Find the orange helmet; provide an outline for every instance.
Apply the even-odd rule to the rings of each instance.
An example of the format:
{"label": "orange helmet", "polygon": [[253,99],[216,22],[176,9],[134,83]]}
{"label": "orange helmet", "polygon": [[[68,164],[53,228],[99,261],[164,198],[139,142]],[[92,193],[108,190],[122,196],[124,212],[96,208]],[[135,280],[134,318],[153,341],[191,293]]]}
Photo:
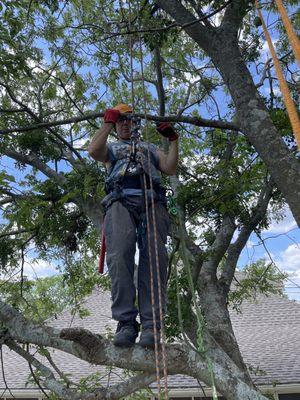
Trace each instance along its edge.
{"label": "orange helmet", "polygon": [[123,103],[121,103],[117,105],[112,109],[118,110],[122,113],[131,113],[133,112],[132,108],[128,105]]}

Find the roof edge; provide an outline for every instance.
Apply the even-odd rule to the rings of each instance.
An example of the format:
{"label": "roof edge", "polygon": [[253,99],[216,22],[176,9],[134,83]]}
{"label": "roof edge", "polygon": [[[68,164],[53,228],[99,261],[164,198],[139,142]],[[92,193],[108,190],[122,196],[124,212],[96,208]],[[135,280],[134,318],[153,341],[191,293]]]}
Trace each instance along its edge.
{"label": "roof edge", "polygon": [[[271,385],[259,385],[258,388],[264,393],[268,392],[275,394],[287,394],[300,393],[300,381],[299,383],[287,384],[279,384],[275,386]],[[173,389],[169,388],[169,395],[173,397],[203,397],[203,393],[201,388],[197,388]],[[20,397],[27,398],[34,397],[42,399],[44,398],[44,394],[42,393],[40,389],[35,389],[31,388],[25,389],[15,389],[10,388],[11,392],[16,398]],[[205,389],[206,396],[211,396],[212,394],[211,389]],[[7,399],[13,398],[9,393],[1,395]],[[154,388],[152,390],[154,394],[157,392]],[[44,391],[47,393],[50,391],[46,390]]]}

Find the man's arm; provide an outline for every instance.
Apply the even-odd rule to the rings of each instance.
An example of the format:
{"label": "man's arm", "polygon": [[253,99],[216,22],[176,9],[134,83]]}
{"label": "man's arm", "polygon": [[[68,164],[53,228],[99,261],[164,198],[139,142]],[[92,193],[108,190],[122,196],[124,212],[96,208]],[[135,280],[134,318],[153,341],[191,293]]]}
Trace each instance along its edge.
{"label": "man's arm", "polygon": [[168,153],[166,154],[161,150],[157,150],[157,152],[159,160],[159,170],[164,173],[168,175],[175,175],[178,163],[178,140],[175,140],[170,142]]}
{"label": "man's arm", "polygon": [[107,140],[110,133],[119,119],[121,114],[119,110],[115,109],[106,109],[104,116],[104,123],[100,129],[96,133],[88,147],[88,151],[89,155],[97,161],[108,162],[108,151]]}
{"label": "man's arm", "polygon": [[157,150],[159,161],[159,170],[164,173],[168,175],[175,175],[178,163],[178,135],[174,128],[170,123],[166,122],[162,122],[157,125],[157,131],[163,136],[169,139],[170,144],[169,145],[169,149],[167,154],[160,150]]}
{"label": "man's arm", "polygon": [[99,130],[98,130],[90,143],[88,147],[88,152],[91,157],[97,161],[106,162],[108,161],[108,150],[107,141],[108,137],[112,130],[115,124],[111,123],[104,123]]}

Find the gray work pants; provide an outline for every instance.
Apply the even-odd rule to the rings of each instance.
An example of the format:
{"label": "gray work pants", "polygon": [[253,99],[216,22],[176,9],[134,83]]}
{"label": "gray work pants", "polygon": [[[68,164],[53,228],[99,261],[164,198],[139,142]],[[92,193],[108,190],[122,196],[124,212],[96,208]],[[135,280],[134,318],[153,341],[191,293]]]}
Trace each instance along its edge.
{"label": "gray work pants", "polygon": [[[107,255],[106,259],[111,280],[112,308],[112,318],[118,321],[124,321],[135,320],[139,311],[141,324],[145,328],[149,328],[153,327],[153,321],[151,301],[151,284],[147,233],[147,229],[149,229],[154,280],[154,301],[157,327],[159,327],[159,308],[157,274],[154,240],[154,233],[151,207],[149,207],[150,221],[150,227],[146,227],[146,232],[144,233],[143,243],[140,247],[138,270],[137,289],[134,284],[135,256],[137,239],[137,235],[142,208],[141,206],[142,198],[137,196],[130,197],[130,203],[133,208],[132,212],[119,201],[115,201],[108,209],[105,218],[105,231]],[[157,233],[157,245],[162,293],[162,299],[163,309],[165,312],[166,300],[167,268],[168,259],[165,245],[169,228],[169,218],[167,210],[163,204],[156,202],[154,207],[156,215]],[[135,302],[136,297],[136,288],[138,293],[138,309]]]}

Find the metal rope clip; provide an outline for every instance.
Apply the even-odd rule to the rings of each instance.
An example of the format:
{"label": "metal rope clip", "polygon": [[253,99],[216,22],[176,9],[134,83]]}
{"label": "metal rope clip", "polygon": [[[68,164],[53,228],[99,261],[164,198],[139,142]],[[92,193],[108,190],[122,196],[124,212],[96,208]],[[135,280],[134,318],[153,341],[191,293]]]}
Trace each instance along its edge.
{"label": "metal rope clip", "polygon": [[176,202],[174,198],[174,193],[173,189],[169,188],[165,191],[171,193],[167,195],[167,206],[168,210],[171,215],[176,216],[178,215],[178,210],[176,204]]}
{"label": "metal rope clip", "polygon": [[130,160],[132,161],[136,161],[136,146],[139,140],[140,140],[141,132],[140,133],[141,127],[141,118],[134,117],[130,117],[131,121],[132,121],[131,136],[130,138],[131,142],[131,147]]}

